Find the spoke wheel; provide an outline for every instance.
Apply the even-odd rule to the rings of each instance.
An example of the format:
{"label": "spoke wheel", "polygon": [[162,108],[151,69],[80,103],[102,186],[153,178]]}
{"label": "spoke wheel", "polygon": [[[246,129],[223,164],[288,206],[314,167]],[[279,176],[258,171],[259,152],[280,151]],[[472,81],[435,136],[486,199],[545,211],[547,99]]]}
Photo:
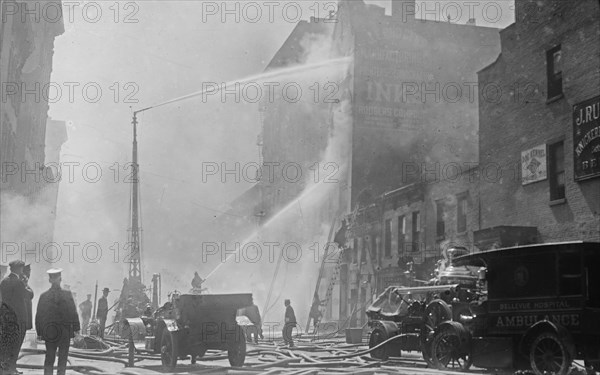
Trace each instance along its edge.
{"label": "spoke wheel", "polygon": [[437,299],[430,302],[426,307],[423,325],[421,332],[421,349],[423,357],[429,367],[435,367],[435,366],[432,360],[431,351],[431,345],[435,330],[442,322],[451,320],[452,314],[448,304],[441,300]]}
{"label": "spoke wheel", "polygon": [[549,332],[544,332],[537,336],[532,344],[530,352],[530,365],[535,374],[540,375],[547,373],[551,373],[561,375],[567,374],[571,364],[571,360],[569,352],[565,344],[558,338],[556,334]]}
{"label": "spoke wheel", "polygon": [[246,353],[246,339],[243,330],[239,329],[241,333],[235,337],[237,338],[234,341],[228,342],[228,356],[229,362],[232,367],[241,367],[244,365]]}
{"label": "spoke wheel", "polygon": [[165,327],[161,339],[161,361],[163,365],[167,370],[171,370],[175,368],[177,363],[179,345],[176,334],[175,332],[171,332]]}
{"label": "spoke wheel", "polygon": [[[387,335],[381,328],[377,328],[370,334],[369,345],[370,349],[375,347],[388,339]],[[371,357],[375,359],[386,360],[389,358],[389,354],[387,351],[386,345],[370,352]]]}
{"label": "spoke wheel", "polygon": [[431,343],[431,359],[435,368],[442,370],[446,370],[465,371],[469,369],[472,363],[471,355],[467,351],[462,349],[461,340],[460,335],[452,329],[446,329],[435,335]]}

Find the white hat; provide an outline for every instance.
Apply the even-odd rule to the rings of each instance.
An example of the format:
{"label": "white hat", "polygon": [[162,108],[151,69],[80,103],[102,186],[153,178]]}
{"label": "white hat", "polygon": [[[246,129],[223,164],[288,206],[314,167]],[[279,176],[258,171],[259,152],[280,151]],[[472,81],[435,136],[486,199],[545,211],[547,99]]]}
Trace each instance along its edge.
{"label": "white hat", "polygon": [[49,269],[47,272],[49,275],[54,276],[59,275],[63,270],[60,268],[51,268],[53,269]]}

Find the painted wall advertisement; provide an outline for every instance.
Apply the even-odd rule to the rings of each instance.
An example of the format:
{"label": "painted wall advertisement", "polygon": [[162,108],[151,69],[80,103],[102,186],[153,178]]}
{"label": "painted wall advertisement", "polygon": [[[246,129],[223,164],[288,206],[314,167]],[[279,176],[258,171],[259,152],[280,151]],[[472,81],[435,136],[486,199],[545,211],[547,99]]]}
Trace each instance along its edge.
{"label": "painted wall advertisement", "polygon": [[542,144],[533,148],[523,151],[521,160],[522,168],[522,185],[527,185],[536,182],[544,180],[547,178],[546,145]]}
{"label": "painted wall advertisement", "polygon": [[600,96],[596,97],[574,105],[573,110],[573,128],[574,134],[573,138],[574,154],[574,180],[581,180],[600,176]]}

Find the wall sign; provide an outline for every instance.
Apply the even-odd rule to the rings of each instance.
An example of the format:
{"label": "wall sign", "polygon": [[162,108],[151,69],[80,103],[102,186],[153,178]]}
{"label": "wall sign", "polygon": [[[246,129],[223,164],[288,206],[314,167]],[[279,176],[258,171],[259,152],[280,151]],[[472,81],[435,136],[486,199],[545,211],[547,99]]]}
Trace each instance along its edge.
{"label": "wall sign", "polygon": [[532,183],[544,180],[547,178],[546,145],[543,144],[522,152],[521,165],[522,163],[522,185],[526,185]]}
{"label": "wall sign", "polygon": [[573,129],[574,133],[573,137],[574,157],[574,180],[581,180],[600,176],[600,96],[596,97],[574,105],[573,110]]}

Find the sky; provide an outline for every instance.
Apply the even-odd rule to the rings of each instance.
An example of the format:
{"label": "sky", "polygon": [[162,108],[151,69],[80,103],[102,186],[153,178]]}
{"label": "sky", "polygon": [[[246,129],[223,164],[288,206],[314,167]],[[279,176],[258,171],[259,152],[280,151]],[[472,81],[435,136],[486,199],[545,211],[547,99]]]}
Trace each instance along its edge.
{"label": "sky", "polygon": [[[133,111],[201,90],[210,82],[222,83],[261,73],[301,18],[305,20],[312,16],[324,17],[335,3],[326,1],[277,1],[271,8],[258,1],[262,16],[246,2],[227,2],[239,17],[222,12],[223,2],[174,0],[170,1],[104,1],[76,2],[65,12],[65,33],[55,40],[52,80],[60,89],[50,107],[51,119],[67,121],[68,141],[62,146],[61,163],[72,162],[73,169],[64,170],[59,192],[55,238],[57,243],[78,242],[83,249],[88,244],[97,244],[101,254],[78,255],[73,262],[62,257],[62,264],[69,272],[62,278],[82,295],[92,292],[95,281],[116,291],[127,274],[126,249],[130,194],[130,171]],[[147,111],[139,115],[138,135],[141,176],[144,278],[148,284],[152,273],[159,272],[163,278],[163,302],[168,289],[188,290],[194,271],[206,276],[211,270],[205,269],[198,250],[202,235],[219,214],[227,210],[229,203],[254,184],[249,180],[236,181],[230,176],[203,176],[209,165],[235,165],[258,161],[257,137],[260,132],[258,104],[228,100],[224,104],[216,97],[198,97]],[[478,24],[506,28],[514,19],[511,1],[481,1],[474,9]],[[488,3],[498,4],[503,14],[496,23],[486,23],[481,13]],[[431,1],[419,5],[453,14],[456,8]],[[390,1],[368,1],[375,4],[390,8]],[[468,12],[464,6],[460,23],[466,22]],[[496,17],[490,9],[488,17]]]}

